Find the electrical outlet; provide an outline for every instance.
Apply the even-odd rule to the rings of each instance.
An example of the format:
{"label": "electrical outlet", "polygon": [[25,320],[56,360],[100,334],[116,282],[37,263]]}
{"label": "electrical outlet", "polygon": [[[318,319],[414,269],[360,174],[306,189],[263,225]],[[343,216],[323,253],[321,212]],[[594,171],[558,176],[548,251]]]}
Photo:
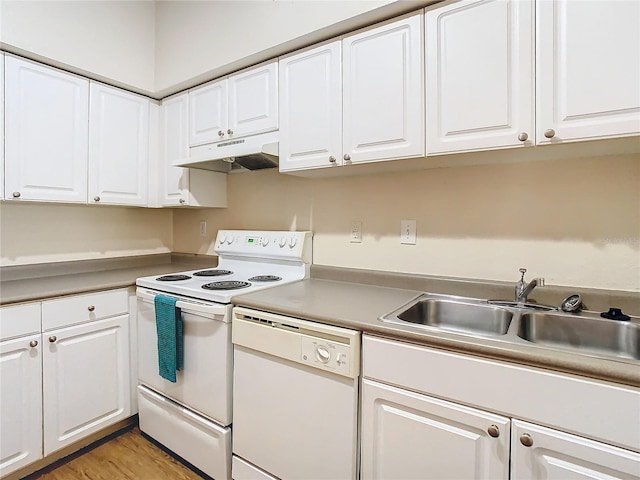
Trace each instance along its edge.
{"label": "electrical outlet", "polygon": [[401,220],[401,224],[400,241],[401,244],[407,244],[416,245],[416,220]]}
{"label": "electrical outlet", "polygon": [[207,231],[207,222],[205,221],[200,221],[200,237],[206,237]]}
{"label": "electrical outlet", "polygon": [[352,221],[351,225],[350,242],[351,243],[361,243],[362,241],[362,221]]}

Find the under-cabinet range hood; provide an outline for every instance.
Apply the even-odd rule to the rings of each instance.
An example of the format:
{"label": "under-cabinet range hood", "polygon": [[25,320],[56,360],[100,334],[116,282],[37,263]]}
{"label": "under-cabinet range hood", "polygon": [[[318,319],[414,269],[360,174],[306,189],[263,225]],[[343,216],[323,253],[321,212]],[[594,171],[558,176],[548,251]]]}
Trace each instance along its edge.
{"label": "under-cabinet range hood", "polygon": [[234,139],[189,148],[189,158],[174,161],[173,166],[193,168],[224,172],[240,169],[255,170],[277,167],[279,147],[278,140],[278,132],[274,131],[242,138]]}

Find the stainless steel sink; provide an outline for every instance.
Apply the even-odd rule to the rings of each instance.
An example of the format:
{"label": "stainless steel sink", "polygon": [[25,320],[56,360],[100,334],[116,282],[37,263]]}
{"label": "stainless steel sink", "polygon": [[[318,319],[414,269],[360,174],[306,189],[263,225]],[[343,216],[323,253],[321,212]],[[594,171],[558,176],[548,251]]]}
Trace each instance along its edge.
{"label": "stainless steel sink", "polygon": [[503,308],[489,305],[484,301],[475,302],[471,299],[464,301],[447,300],[429,297],[425,295],[417,298],[409,304],[380,319],[384,321],[402,324],[411,324],[463,333],[494,336],[506,334],[513,316],[512,312]]}
{"label": "stainless steel sink", "polygon": [[583,314],[579,315],[554,313],[535,313],[522,314],[517,334],[519,337],[533,343],[556,347],[564,350],[571,349],[586,353],[592,353],[634,359],[640,359],[640,327],[638,323],[605,319],[593,314]]}

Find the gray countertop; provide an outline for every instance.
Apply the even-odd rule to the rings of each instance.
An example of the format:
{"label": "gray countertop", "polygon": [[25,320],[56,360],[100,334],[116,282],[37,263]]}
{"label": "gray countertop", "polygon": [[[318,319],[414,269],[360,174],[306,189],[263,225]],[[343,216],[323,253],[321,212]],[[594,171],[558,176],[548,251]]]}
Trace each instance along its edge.
{"label": "gray countertop", "polygon": [[[548,349],[523,341],[515,344],[497,339],[452,333],[409,325],[398,325],[381,322],[378,318],[407,303],[423,292],[440,293],[482,298],[504,297],[512,291],[512,285],[471,280],[445,279],[435,277],[312,266],[312,278],[291,284],[233,297],[234,304],[329,324],[357,329],[364,332],[454,351],[507,361],[640,387],[640,362],[608,359]],[[0,301],[2,305],[107,289],[133,286],[138,277],[176,272],[217,266],[217,258],[212,256],[177,254],[159,254],[143,256],[0,268]],[[603,309],[606,305],[620,305],[637,315],[640,295],[627,292],[585,291],[589,304]],[[572,290],[558,288],[545,290],[541,299],[552,303]]]}
{"label": "gray countertop", "polygon": [[419,291],[314,278],[300,282],[233,297],[233,304],[328,324],[352,328],[364,332],[454,351],[468,353],[478,356],[503,360],[526,365],[640,387],[640,362],[610,359],[555,350],[534,345],[527,342],[513,343],[493,338],[472,336],[409,325],[403,326],[381,322],[378,318],[407,303],[423,292]]}
{"label": "gray countertop", "polygon": [[65,262],[17,267],[3,268],[0,284],[0,305],[40,300],[48,298],[108,289],[134,286],[138,277],[156,275],[216,266],[218,257],[175,254],[159,254],[146,256],[84,261]]}

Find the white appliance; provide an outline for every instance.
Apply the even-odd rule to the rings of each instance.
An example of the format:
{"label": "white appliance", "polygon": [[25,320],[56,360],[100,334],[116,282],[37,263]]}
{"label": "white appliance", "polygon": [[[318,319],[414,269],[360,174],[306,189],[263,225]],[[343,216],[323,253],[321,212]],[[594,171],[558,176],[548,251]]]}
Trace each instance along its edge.
{"label": "white appliance", "polygon": [[232,472],[234,480],[278,479],[289,480],[352,480],[358,478],[358,380],[360,369],[360,333],[356,331],[253,310],[237,306],[233,311],[234,376],[233,397],[234,420],[233,427],[233,465]]}
{"label": "white appliance", "polygon": [[[231,331],[232,296],[297,281],[308,277],[311,258],[311,232],[280,232],[224,230],[219,232],[214,247],[220,258],[217,267],[137,279],[138,323],[138,395],[140,428],[144,432],[216,480],[231,479],[232,370],[233,366]],[[154,299],[156,295],[166,295],[177,299],[176,307],[180,308],[183,322],[184,352],[184,369],[177,372],[177,381],[173,383],[159,376]]]}

